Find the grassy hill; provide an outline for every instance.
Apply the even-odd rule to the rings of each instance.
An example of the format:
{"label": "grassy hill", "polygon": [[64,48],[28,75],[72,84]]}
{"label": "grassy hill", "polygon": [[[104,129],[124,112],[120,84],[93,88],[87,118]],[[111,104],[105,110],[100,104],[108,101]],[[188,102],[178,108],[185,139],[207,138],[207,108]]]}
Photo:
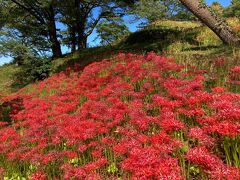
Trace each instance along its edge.
{"label": "grassy hill", "polygon": [[[0,179],[30,179],[34,180],[63,179],[174,179],[240,179],[240,154],[239,150],[240,140],[240,68],[239,64],[240,50],[222,44],[217,37],[212,34],[210,30],[200,24],[193,22],[181,22],[166,21],[153,24],[142,30],[132,34],[113,46],[93,48],[80,51],[52,61],[51,66],[51,76],[42,81],[31,83],[11,95],[0,97]],[[0,81],[2,92],[11,93],[19,88],[11,78],[22,70],[11,63],[0,68],[4,80]]]}
{"label": "grassy hill", "polygon": [[[143,29],[129,35],[119,42],[116,42],[113,46],[103,47],[99,47],[82,50],[73,54],[67,54],[64,58],[53,60],[51,68],[51,75],[62,70],[75,63],[78,63],[82,66],[94,61],[103,59],[119,52],[128,52],[144,54],[151,51],[162,54],[163,53],[168,56],[173,57],[180,63],[189,63],[193,65],[200,65],[200,68],[208,68],[214,66],[211,64],[216,58],[224,56],[231,65],[239,63],[239,59],[240,53],[239,49],[234,48],[223,45],[219,38],[210,30],[208,28],[197,22],[181,21],[159,21],[148,26]],[[0,92],[4,94],[10,94],[22,87],[21,83],[15,82],[18,78],[16,78],[21,68],[13,64],[0,66]],[[237,32],[240,32],[238,26],[239,20],[234,18],[227,20]]]}

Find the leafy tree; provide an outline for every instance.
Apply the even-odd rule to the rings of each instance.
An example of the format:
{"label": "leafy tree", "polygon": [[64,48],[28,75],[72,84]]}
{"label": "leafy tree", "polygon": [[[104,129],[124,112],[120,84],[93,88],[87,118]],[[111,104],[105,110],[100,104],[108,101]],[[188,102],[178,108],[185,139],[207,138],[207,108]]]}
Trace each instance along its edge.
{"label": "leafy tree", "polygon": [[240,1],[238,0],[232,0],[231,3],[231,4],[225,11],[225,16],[228,17],[236,17],[240,18]]}
{"label": "leafy tree", "polygon": [[106,45],[108,45],[116,41],[121,39],[122,38],[127,34],[130,32],[128,28],[121,19],[116,19],[118,20],[110,20],[112,21],[104,20],[102,21],[97,25],[96,30],[98,34],[98,36],[101,40],[101,44]]}
{"label": "leafy tree", "polygon": [[[48,51],[50,48],[52,51],[53,57],[60,57],[62,54],[59,41],[57,37],[57,31],[55,23],[55,19],[56,13],[54,6],[51,1],[45,0],[40,2],[31,0],[1,0],[0,2],[3,6],[0,9],[0,14],[7,18],[0,19],[2,27],[2,31],[12,31],[16,35],[12,36],[14,41],[18,40],[18,44],[22,44],[26,45],[30,48],[34,47],[40,51]],[[9,40],[11,39],[8,32],[5,36]]]}
{"label": "leafy tree", "polygon": [[104,19],[106,20],[115,17],[120,17],[125,14],[126,4],[122,1],[98,0],[68,0],[70,1],[59,0],[58,3],[59,11],[61,15],[60,21],[67,26],[66,41],[67,44],[71,45],[72,51],[75,51],[78,46],[78,50],[79,49],[87,47],[87,38],[93,31],[98,24],[100,22]]}
{"label": "leafy tree", "polygon": [[[101,20],[116,17],[120,17],[125,14],[126,4],[124,1],[111,0],[68,0],[70,1],[61,0],[0,0],[1,5],[0,12],[1,16],[0,21],[0,27],[13,31],[15,31],[18,38],[18,44],[23,44],[31,48],[34,47],[33,46],[42,51],[51,49],[54,58],[60,57],[62,56],[60,40],[71,47],[72,51],[87,47],[87,38],[93,31],[96,26]],[[57,29],[56,24],[60,22],[67,27],[66,30],[61,30]]]}
{"label": "leafy tree", "polygon": [[23,42],[22,44],[19,40],[12,38],[10,38],[6,36],[6,31],[2,32],[0,32],[0,56],[12,57],[16,63],[21,64],[22,64],[23,60],[23,56],[27,56],[27,54],[31,54],[31,51],[28,46],[26,46]]}
{"label": "leafy tree", "polygon": [[158,20],[165,19],[183,19],[188,20],[193,18],[192,14],[177,0],[140,0],[137,2],[135,2],[135,5],[131,7],[131,9],[130,13],[133,14],[137,15],[136,18],[137,20],[142,18],[146,18],[149,24],[150,23]]}

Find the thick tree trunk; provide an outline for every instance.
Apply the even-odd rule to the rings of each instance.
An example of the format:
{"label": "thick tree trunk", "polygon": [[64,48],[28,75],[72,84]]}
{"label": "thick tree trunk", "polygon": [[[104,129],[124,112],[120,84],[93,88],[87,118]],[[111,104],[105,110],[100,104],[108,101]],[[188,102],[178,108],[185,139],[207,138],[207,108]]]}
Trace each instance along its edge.
{"label": "thick tree trunk", "polygon": [[77,34],[78,34],[77,38],[78,50],[84,48],[83,45],[82,40],[83,42],[84,34],[84,28],[85,26],[83,22],[81,20],[79,23],[78,21],[77,30]]}
{"label": "thick tree trunk", "polygon": [[83,49],[87,48],[87,40],[86,36],[83,35],[85,34],[80,34],[78,37],[78,49]]}
{"label": "thick tree trunk", "polygon": [[78,50],[83,48],[83,49],[87,47],[87,36],[85,34],[85,20],[84,17],[82,21],[81,19],[77,26],[77,36],[78,34],[77,38]]}
{"label": "thick tree trunk", "polygon": [[236,35],[235,35],[231,29],[222,19],[212,12],[210,10],[201,0],[180,0],[181,3],[188,9],[198,18],[206,25],[225,43],[235,46],[240,46],[240,38]]}
{"label": "thick tree trunk", "polygon": [[49,38],[51,43],[51,47],[53,55],[53,58],[57,58],[62,57],[62,53],[60,43],[57,38],[57,33],[55,21],[55,15],[54,10],[52,6],[49,7],[49,13],[50,11],[49,16],[48,26]]}

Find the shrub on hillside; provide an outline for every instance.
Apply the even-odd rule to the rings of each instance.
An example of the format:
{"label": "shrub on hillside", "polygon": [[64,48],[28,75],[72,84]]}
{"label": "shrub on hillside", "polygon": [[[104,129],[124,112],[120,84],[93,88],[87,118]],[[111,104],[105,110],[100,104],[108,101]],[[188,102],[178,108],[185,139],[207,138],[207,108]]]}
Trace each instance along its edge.
{"label": "shrub on hillside", "polygon": [[42,80],[48,77],[51,70],[51,60],[50,60],[46,58],[41,58],[33,56],[26,56],[28,57],[24,57],[24,59],[21,65],[19,65],[20,69],[16,74],[14,74],[15,83],[21,86],[24,86],[28,84],[37,80]]}

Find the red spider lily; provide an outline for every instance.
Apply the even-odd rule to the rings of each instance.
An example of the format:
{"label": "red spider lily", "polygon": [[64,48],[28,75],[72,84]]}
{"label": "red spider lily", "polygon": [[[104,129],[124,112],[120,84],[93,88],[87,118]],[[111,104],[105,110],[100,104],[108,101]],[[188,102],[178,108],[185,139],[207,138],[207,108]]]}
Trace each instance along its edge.
{"label": "red spider lily", "polygon": [[200,166],[204,168],[204,170],[211,171],[213,171],[218,168],[221,168],[223,165],[222,161],[216,156],[211,154],[205,147],[195,147],[197,148],[189,149],[189,151],[187,153],[186,158],[191,162]]}
{"label": "red spider lily", "polygon": [[[10,163],[17,167],[23,164],[27,170],[29,164],[33,166],[36,173],[28,174],[34,170],[23,172],[33,179],[43,178],[48,179],[104,179],[108,178],[153,179],[184,179],[184,175],[189,168],[186,161],[198,166],[211,178],[216,179],[224,177],[239,177],[238,169],[230,166],[237,163],[229,156],[230,165],[226,165],[219,157],[225,156],[227,151],[221,145],[223,140],[229,138],[235,147],[239,135],[240,105],[240,95],[232,93],[221,87],[214,87],[211,92],[205,91],[203,74],[206,72],[193,67],[187,71],[182,66],[177,64],[171,59],[151,53],[144,55],[126,54],[122,53],[111,59],[106,59],[100,62],[95,62],[83,68],[76,65],[43,81],[22,90],[11,96],[2,98],[6,105],[11,109],[10,120],[6,122],[0,122],[0,153],[5,162],[0,164],[7,173]],[[238,73],[238,68],[233,68],[232,73]]]}
{"label": "red spider lily", "polygon": [[191,149],[188,151],[187,156],[186,158],[191,162],[202,167],[204,171],[210,175],[212,179],[222,179],[220,178],[227,179],[239,179],[240,175],[240,169],[238,168],[233,167],[229,167],[223,164],[223,162],[216,156],[212,154],[210,154],[208,150],[204,147],[196,147],[198,148]]}
{"label": "red spider lily", "polygon": [[225,92],[225,88],[223,87],[216,87],[212,88],[212,91],[216,93],[220,93]]}
{"label": "red spider lily", "polygon": [[30,178],[32,180],[46,180],[47,179],[44,172],[40,171],[33,173]]}
{"label": "red spider lily", "polygon": [[135,148],[131,150],[131,151],[128,158],[123,161],[121,165],[124,170],[128,170],[132,173],[134,178],[143,178],[150,179],[148,178],[165,179],[182,179],[180,173],[180,168],[177,163],[176,159],[169,157],[171,156],[167,156],[161,155],[161,151],[157,151],[152,148]]}
{"label": "red spider lily", "polygon": [[221,67],[226,64],[226,59],[225,61],[224,57],[219,57],[215,59],[214,64],[216,67]]}
{"label": "red spider lily", "polygon": [[234,66],[231,70],[232,73],[236,74],[240,74],[240,66]]}
{"label": "red spider lily", "polygon": [[202,129],[198,127],[193,127],[195,128],[192,128],[189,130],[188,137],[193,138],[199,140],[200,144],[204,146],[212,146],[215,140],[215,139],[211,137],[206,134],[205,133]]}

